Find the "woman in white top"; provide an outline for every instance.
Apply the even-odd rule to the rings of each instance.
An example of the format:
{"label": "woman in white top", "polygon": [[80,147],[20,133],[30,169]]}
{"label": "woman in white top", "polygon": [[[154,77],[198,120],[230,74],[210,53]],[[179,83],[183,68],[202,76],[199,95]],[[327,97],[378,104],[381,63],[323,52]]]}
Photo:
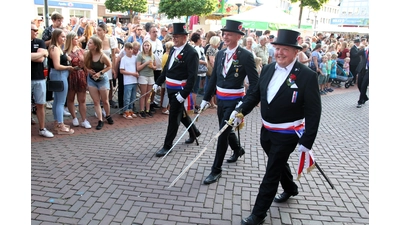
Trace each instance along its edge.
{"label": "woman in white top", "polygon": [[252,53],[254,58],[256,57],[256,55],[252,47],[253,43],[254,43],[254,39],[252,37],[248,37],[247,36],[246,41],[245,49],[251,52]]}
{"label": "woman in white top", "polygon": [[303,49],[298,54],[298,61],[303,64],[307,66],[309,66],[309,62],[311,61],[311,58],[308,58],[306,54],[304,53],[308,50],[309,46],[307,43],[304,43],[301,45]]}

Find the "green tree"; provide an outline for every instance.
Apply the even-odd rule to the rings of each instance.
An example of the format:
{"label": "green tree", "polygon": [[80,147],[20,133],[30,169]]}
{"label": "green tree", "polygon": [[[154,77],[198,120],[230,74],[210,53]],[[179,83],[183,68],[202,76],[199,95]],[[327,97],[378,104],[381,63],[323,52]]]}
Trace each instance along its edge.
{"label": "green tree", "polygon": [[129,13],[130,21],[132,21],[132,16],[134,12],[138,12],[142,13],[147,11],[147,0],[106,0],[104,4],[105,4],[106,8],[112,12],[124,12],[128,11]]}
{"label": "green tree", "polygon": [[300,8],[299,19],[298,24],[298,28],[302,27],[301,26],[301,22],[303,9],[305,7],[309,7],[314,11],[316,12],[320,10],[322,5],[328,2],[330,0],[291,0],[292,3],[300,2],[299,6]]}
{"label": "green tree", "polygon": [[159,4],[159,13],[166,13],[167,18],[171,19],[177,17],[186,16],[186,24],[189,16],[196,15],[200,16],[204,15],[208,15],[212,13],[216,10],[217,0],[161,0]]}

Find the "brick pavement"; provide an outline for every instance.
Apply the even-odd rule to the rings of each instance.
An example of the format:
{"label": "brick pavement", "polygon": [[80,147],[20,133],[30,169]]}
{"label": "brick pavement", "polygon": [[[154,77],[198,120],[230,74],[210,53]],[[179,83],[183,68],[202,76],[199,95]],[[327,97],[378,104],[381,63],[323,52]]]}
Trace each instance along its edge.
{"label": "brick pavement", "polygon": [[[215,152],[215,143],[210,145],[205,153],[174,186],[168,189],[169,185],[188,164],[217,131],[218,127],[215,109],[209,109],[200,116],[197,125],[202,134],[199,138],[200,146],[184,144],[185,136],[165,160],[154,156],[155,152],[161,147],[166,133],[167,116],[157,112],[152,119],[136,118],[129,122],[119,115],[114,116],[115,125],[106,124],[100,132],[94,129],[97,120],[93,114],[92,106],[88,106],[89,119],[92,123],[93,129],[76,128],[74,135],[58,135],[48,140],[37,135],[37,125],[32,125],[31,148],[31,224],[172,224],[176,225],[203,224],[240,224],[240,220],[250,214],[265,170],[266,157],[259,143],[259,131],[260,125],[259,108],[255,108],[246,118],[246,124],[241,133],[241,141],[246,151],[245,155],[233,164],[224,163],[222,176],[217,184],[206,185],[201,184],[210,171]],[[355,86],[348,89],[338,88],[332,93],[322,97],[323,110],[319,132],[313,148],[316,159],[334,184],[336,189],[332,190],[318,171],[314,170],[297,181],[300,193],[285,203],[273,203],[264,224],[369,224],[369,108],[368,101],[361,109],[355,108],[359,93]],[[294,172],[297,162],[298,153],[291,154],[289,162]],[[51,110],[47,110],[47,128],[51,127]],[[180,126],[178,136],[184,131],[184,127]],[[70,118],[65,117],[67,124],[72,122]],[[228,149],[227,158],[232,153]]]}

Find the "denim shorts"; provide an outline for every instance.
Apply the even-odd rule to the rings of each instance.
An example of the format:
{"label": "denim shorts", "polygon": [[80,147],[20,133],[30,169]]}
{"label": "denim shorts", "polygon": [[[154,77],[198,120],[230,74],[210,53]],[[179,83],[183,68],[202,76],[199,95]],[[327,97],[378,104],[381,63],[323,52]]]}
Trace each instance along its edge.
{"label": "denim shorts", "polygon": [[104,77],[101,81],[95,81],[89,77],[89,74],[87,77],[87,82],[88,86],[92,87],[96,87],[99,90],[104,90],[104,89],[108,90],[110,89],[110,85],[108,76],[106,74]]}
{"label": "denim shorts", "polygon": [[31,80],[31,94],[32,92],[35,100],[36,105],[37,104],[45,104],[46,102],[46,79],[42,79],[44,80]]}

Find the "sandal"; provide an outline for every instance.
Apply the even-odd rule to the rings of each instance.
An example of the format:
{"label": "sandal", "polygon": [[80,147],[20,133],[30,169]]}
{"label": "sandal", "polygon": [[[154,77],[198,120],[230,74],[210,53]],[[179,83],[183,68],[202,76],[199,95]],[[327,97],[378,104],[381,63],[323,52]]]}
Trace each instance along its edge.
{"label": "sandal", "polygon": [[57,128],[57,134],[63,135],[64,134],[73,134],[74,132],[74,130],[69,128],[69,126],[67,125],[58,125]]}

